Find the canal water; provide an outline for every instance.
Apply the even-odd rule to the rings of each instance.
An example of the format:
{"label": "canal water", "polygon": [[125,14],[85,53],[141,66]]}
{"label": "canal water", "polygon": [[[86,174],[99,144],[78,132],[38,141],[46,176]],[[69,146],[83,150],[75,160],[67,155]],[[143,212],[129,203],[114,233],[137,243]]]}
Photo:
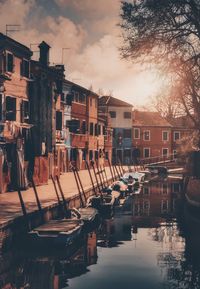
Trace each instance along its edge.
{"label": "canal water", "polygon": [[45,250],[15,249],[1,254],[0,265],[0,289],[61,289],[65,288],[78,289],[133,289],[147,289],[186,288],[195,289],[200,287],[200,218],[192,213],[184,202],[180,180],[173,178],[166,179],[155,179],[144,185],[140,195],[130,196],[126,199],[123,206],[117,207],[113,218],[103,220],[99,228],[86,234],[83,239],[68,250]]}

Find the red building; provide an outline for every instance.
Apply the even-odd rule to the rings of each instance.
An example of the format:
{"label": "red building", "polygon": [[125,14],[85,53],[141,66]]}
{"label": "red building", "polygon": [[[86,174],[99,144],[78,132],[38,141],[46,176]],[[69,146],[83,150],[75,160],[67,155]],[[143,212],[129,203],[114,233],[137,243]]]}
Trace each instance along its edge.
{"label": "red building", "polygon": [[162,118],[158,112],[141,111],[135,110],[133,113],[133,146],[134,148],[133,153],[133,157],[140,157],[140,159],[150,158],[153,160],[155,157],[155,161],[159,157],[163,156],[167,156],[171,155],[172,151],[172,147],[171,143],[172,137],[172,125],[163,118]]}

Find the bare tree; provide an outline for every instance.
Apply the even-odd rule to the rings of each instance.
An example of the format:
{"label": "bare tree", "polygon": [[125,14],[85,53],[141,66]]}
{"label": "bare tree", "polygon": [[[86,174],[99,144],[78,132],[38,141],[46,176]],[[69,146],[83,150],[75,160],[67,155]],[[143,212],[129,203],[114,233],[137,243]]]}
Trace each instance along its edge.
{"label": "bare tree", "polygon": [[158,106],[162,103],[171,101],[174,106],[169,107],[171,115],[175,112],[187,114],[191,119],[195,128],[198,132],[198,147],[200,147],[200,54],[200,0],[142,0],[136,0],[132,3],[122,2],[121,24],[124,40],[124,44],[121,50],[123,58],[130,59],[139,62],[149,62],[157,65],[171,78],[171,88],[168,92],[168,96],[158,99]]}

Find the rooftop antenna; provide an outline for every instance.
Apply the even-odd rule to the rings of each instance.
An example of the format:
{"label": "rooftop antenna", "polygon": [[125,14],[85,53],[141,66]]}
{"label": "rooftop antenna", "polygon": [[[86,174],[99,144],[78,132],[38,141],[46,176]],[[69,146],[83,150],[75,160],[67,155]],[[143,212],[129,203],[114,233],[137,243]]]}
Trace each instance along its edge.
{"label": "rooftop antenna", "polygon": [[8,33],[11,32],[16,32],[20,31],[20,29],[21,25],[15,24],[6,24],[6,36],[8,36]]}
{"label": "rooftop antenna", "polygon": [[67,47],[64,48],[62,48],[62,53],[61,62],[63,65],[64,57],[64,51],[69,50],[71,49]]}

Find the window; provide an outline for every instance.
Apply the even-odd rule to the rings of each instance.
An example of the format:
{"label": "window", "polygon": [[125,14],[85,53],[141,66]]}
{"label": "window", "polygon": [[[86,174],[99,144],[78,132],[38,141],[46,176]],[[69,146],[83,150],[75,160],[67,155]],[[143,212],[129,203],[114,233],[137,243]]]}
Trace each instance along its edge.
{"label": "window", "polygon": [[173,158],[174,160],[177,159],[177,151],[175,150],[173,150]]}
{"label": "window", "polygon": [[31,77],[30,76],[30,65],[28,60],[23,59],[21,62],[20,71],[21,76],[23,76],[27,78]]}
{"label": "window", "polygon": [[167,156],[168,154],[168,148],[162,148],[162,156]]}
{"label": "window", "polygon": [[95,124],[95,136],[99,135],[98,134],[98,124]]}
{"label": "window", "polygon": [[167,183],[163,183],[162,186],[162,194],[168,194],[168,184]]}
{"label": "window", "polygon": [[172,192],[176,193],[180,192],[180,184],[178,183],[172,183]]}
{"label": "window", "polygon": [[93,135],[94,133],[94,128],[93,123],[90,123],[90,135]]}
{"label": "window", "polygon": [[75,102],[79,102],[79,92],[75,92],[75,99],[74,100]]}
{"label": "window", "polygon": [[131,129],[124,129],[123,132],[123,137],[126,138],[131,138]]}
{"label": "window", "polygon": [[150,131],[149,130],[145,130],[144,133],[143,137],[145,138],[142,138],[146,141],[149,141],[150,139]]}
{"label": "window", "polygon": [[124,118],[127,119],[131,119],[131,112],[124,112]]}
{"label": "window", "polygon": [[56,130],[60,130],[61,132],[62,128],[62,112],[58,111],[56,111]]}
{"label": "window", "polygon": [[106,135],[106,128],[107,127],[103,126],[103,135]]}
{"label": "window", "polygon": [[101,127],[103,126],[99,125],[98,126],[98,135],[102,135],[102,132]]}
{"label": "window", "polygon": [[89,150],[89,160],[93,160],[93,151],[91,150]]}
{"label": "window", "polygon": [[3,117],[2,104],[2,94],[0,94],[0,119],[1,121]]}
{"label": "window", "polygon": [[105,151],[105,159],[108,160],[109,156],[108,151]]}
{"label": "window", "polygon": [[162,140],[164,141],[168,141],[169,139],[169,132],[167,131],[163,131],[162,134]]}
{"label": "window", "polygon": [[117,129],[113,128],[113,138],[117,137],[116,136],[116,130]]}
{"label": "window", "polygon": [[28,101],[26,101],[22,100],[21,105],[21,123],[28,123],[29,121],[29,105]]}
{"label": "window", "polygon": [[66,105],[71,106],[72,105],[73,95],[71,94],[67,94],[66,97]]}
{"label": "window", "polygon": [[13,54],[9,53],[6,53],[6,71],[11,72],[13,72],[14,66],[14,58]]}
{"label": "window", "polygon": [[143,194],[146,195],[150,195],[150,188],[148,187],[143,187]]}
{"label": "window", "polygon": [[149,158],[150,156],[150,148],[144,148],[143,155],[144,153],[144,158]]}
{"label": "window", "polygon": [[82,159],[85,160],[86,160],[87,150],[86,149],[82,149]]}
{"label": "window", "polygon": [[6,120],[15,121],[16,121],[16,98],[15,98],[8,96],[6,98]]}
{"label": "window", "polygon": [[98,160],[98,151],[95,151],[95,160]]}
{"label": "window", "polygon": [[131,149],[124,149],[124,158],[129,158],[130,160],[131,156]]}
{"label": "window", "polygon": [[134,128],[134,139],[140,139],[140,129],[138,128]]}
{"label": "window", "polygon": [[181,139],[180,138],[180,131],[175,131],[174,134],[174,141]]}
{"label": "window", "polygon": [[110,114],[111,119],[112,118],[116,118],[116,111],[111,111],[109,112]]}
{"label": "window", "polygon": [[161,212],[164,213],[168,212],[168,200],[162,200],[161,205]]}
{"label": "window", "polygon": [[80,134],[80,120],[73,119],[68,121],[67,120],[66,127],[69,127],[69,131],[72,133],[78,134],[79,132]]}
{"label": "window", "polygon": [[85,119],[82,123],[82,134],[86,134],[86,122]]}

